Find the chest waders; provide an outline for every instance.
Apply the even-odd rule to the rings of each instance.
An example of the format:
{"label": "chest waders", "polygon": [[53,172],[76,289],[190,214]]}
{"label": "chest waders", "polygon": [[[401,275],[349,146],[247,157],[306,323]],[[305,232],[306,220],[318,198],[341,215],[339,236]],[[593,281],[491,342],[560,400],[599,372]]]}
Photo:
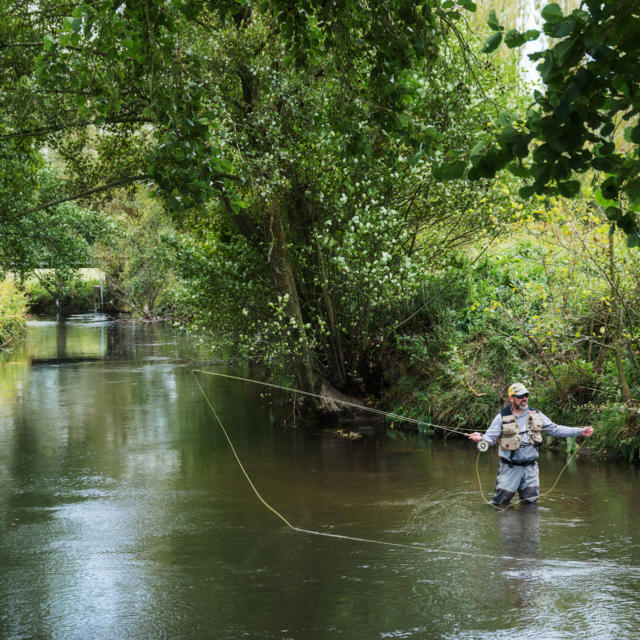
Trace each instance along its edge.
{"label": "chest waders", "polygon": [[[539,447],[542,443],[542,416],[536,409],[529,409],[527,415],[524,428],[521,432],[517,420],[509,405],[500,411],[502,418],[502,432],[498,442],[500,449],[500,462],[492,505],[507,505],[517,491],[523,504],[536,502],[539,494],[539,475],[537,461],[537,454],[533,459],[517,460],[512,460],[510,452],[515,451],[523,446],[530,446]],[[524,435],[528,436],[529,442],[523,444]]]}

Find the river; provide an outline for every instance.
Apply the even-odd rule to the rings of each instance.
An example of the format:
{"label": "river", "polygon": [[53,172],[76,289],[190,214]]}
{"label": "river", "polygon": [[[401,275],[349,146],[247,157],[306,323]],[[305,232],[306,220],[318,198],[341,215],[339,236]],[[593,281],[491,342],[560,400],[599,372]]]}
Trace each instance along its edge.
{"label": "river", "polygon": [[[495,475],[496,451],[480,455],[468,442],[433,440],[398,434],[345,439],[332,428],[308,430],[282,424],[289,411],[257,385],[201,375],[205,397],[194,380],[192,363],[203,369],[259,377],[259,372],[218,367],[186,336],[163,326],[110,322],[102,316],[81,316],[61,324],[43,319],[30,322],[26,343],[1,359],[0,378],[0,637],[87,639],[362,639],[637,638],[640,625],[640,512],[638,468],[579,457],[569,465],[555,490],[536,507],[497,512],[481,500],[475,461],[485,493],[490,495]],[[207,397],[228,432],[244,466],[262,497],[296,527],[365,541],[294,532],[260,502],[242,472],[208,403]],[[542,492],[552,485],[565,463],[562,455],[546,451],[540,457]]]}

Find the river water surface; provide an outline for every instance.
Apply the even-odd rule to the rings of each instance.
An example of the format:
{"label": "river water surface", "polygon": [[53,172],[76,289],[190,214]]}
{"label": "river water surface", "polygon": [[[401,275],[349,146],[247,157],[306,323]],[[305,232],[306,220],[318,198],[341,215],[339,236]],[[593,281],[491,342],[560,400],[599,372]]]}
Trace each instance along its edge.
{"label": "river water surface", "polygon": [[[497,512],[482,501],[476,471],[477,452],[467,441],[430,441],[411,436],[344,438],[331,429],[309,431],[282,425],[283,409],[259,386],[201,375],[204,391],[229,432],[241,460],[262,496],[296,527],[400,545],[396,546],[307,534],[291,530],[256,498],[191,372],[199,351],[181,335],[161,326],[112,323],[99,316],[85,316],[63,323],[32,321],[26,343],[1,359],[0,374],[0,638],[199,639],[443,638],[470,639],[524,638],[637,639],[640,626],[640,480],[637,468],[582,459],[572,462],[553,492],[536,507]],[[540,458],[542,492],[552,485],[566,460],[546,451]],[[485,494],[490,494],[495,475],[496,453],[482,454],[478,467]],[[201,369],[261,377],[259,373],[200,364]]]}

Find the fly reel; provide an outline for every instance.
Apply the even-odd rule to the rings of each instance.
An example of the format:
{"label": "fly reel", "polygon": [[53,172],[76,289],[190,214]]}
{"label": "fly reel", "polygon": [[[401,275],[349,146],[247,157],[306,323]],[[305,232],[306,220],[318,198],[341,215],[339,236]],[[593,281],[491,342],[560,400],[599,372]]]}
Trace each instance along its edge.
{"label": "fly reel", "polygon": [[484,440],[480,440],[477,444],[477,449],[481,452],[485,452],[488,450],[489,446],[488,442]]}

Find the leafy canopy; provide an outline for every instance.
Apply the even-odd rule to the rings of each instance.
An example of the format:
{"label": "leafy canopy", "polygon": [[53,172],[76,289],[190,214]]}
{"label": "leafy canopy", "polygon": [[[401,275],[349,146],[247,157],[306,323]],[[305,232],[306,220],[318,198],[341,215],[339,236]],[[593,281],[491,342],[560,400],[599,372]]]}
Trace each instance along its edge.
{"label": "leafy canopy", "polygon": [[0,139],[28,141],[38,149],[46,146],[56,151],[67,167],[69,197],[79,197],[137,182],[152,181],[161,188],[170,206],[181,208],[203,204],[214,195],[233,190],[238,178],[223,150],[214,146],[211,134],[219,124],[219,112],[209,99],[217,90],[206,80],[207,57],[199,45],[214,41],[228,24],[239,28],[259,13],[270,20],[273,35],[281,38],[287,50],[286,65],[305,69],[330,52],[335,67],[348,71],[356,60],[368,59],[368,78],[379,121],[390,129],[404,124],[397,116],[411,87],[404,81],[403,72],[439,53],[443,33],[460,18],[460,6],[474,11],[474,2],[390,0],[384,3],[362,3],[355,0],[303,0],[293,3],[282,0],[222,0],[213,4],[202,0],[148,0],[144,2],[122,2],[111,0],[70,4],[61,0],[43,0],[36,5],[0,0],[1,46],[4,62],[0,75],[0,107],[7,120]]}
{"label": "leafy canopy", "polygon": [[[498,135],[482,139],[472,151],[470,177],[489,177],[505,167],[514,173],[531,181],[519,191],[523,197],[539,194],[556,194],[573,198],[581,190],[578,174],[592,174],[599,185],[598,202],[605,206],[608,218],[627,234],[630,245],[640,245],[640,236],[636,213],[640,211],[640,159],[638,148],[640,141],[640,85],[638,71],[640,67],[640,4],[635,0],[606,1],[584,0],[579,8],[565,16],[557,3],[548,4],[542,11],[544,33],[554,41],[552,46],[529,57],[540,62],[537,67],[546,90],[534,92],[533,102],[523,119],[514,122],[509,116],[503,117]],[[503,40],[508,47],[517,47],[540,36],[535,30],[522,33],[512,29],[505,34],[493,11],[487,21],[493,33],[486,41],[483,51],[488,53],[496,49]]]}

